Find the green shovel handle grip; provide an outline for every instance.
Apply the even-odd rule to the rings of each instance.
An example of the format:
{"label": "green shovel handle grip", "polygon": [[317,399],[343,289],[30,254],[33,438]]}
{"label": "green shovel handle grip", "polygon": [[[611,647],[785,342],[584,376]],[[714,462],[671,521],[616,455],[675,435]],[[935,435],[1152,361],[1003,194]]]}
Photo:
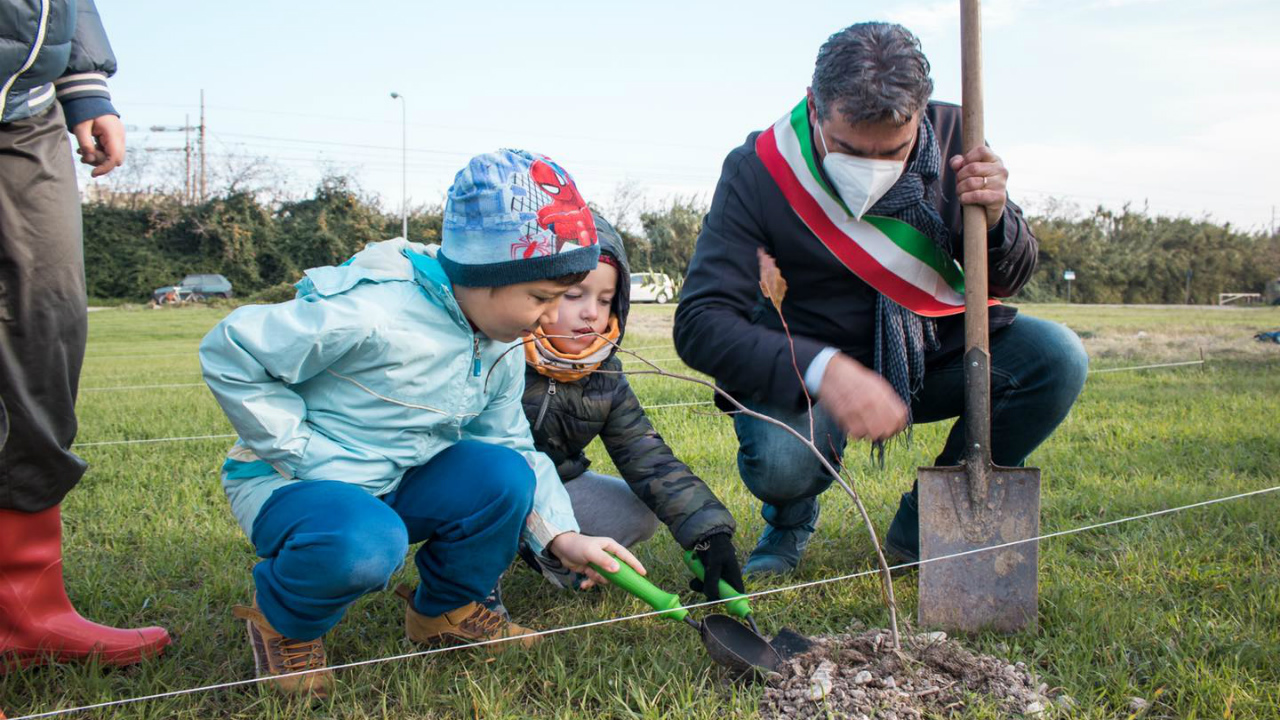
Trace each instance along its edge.
{"label": "green shovel handle grip", "polygon": [[[725,607],[729,614],[741,618],[745,618],[752,614],[748,599],[722,579],[718,582],[719,595],[722,600],[728,600],[732,598],[737,598],[725,603]],[[705,580],[705,571],[700,561],[693,550],[686,550],[683,556],[684,563],[699,580]]]}
{"label": "green shovel handle grip", "polygon": [[613,584],[622,588],[643,601],[655,610],[664,611],[660,617],[683,621],[689,614],[687,610],[681,607],[681,601],[677,595],[665,592],[651,583],[619,558],[618,562],[619,570],[611,572],[593,563],[590,565],[594,570],[606,578]]}

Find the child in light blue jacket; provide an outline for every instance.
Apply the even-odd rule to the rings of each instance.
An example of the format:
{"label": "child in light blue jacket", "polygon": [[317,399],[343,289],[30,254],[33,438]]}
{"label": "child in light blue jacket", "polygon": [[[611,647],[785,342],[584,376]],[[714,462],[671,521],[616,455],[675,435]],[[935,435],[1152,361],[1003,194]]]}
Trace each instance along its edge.
{"label": "child in light blue jacket", "polygon": [[529,645],[536,638],[483,603],[514,556],[520,540],[584,572],[590,562],[615,570],[614,553],[643,573],[640,563],[614,540],[580,535],[566,492],[550,460],[535,449],[521,405],[525,357],[515,343],[524,332],[555,318],[561,295],[596,265],[599,250],[592,218],[567,172],[545,157],[506,150],[473,158],[450,187],[439,253],[401,238],[372,244],[341,266],[309,269],[293,302],[238,308],[207,335],[200,348],[204,378],[240,435],[223,466],[222,481],[234,514],[262,559],[254,568],[255,603],[235,610],[246,621],[260,676],[287,675],[274,681],[283,691],[328,694],[331,683],[320,638],[340,620],[347,607],[362,595],[385,588],[412,543],[424,543],[414,556],[421,582],[407,598],[406,627],[409,638],[424,645],[504,639],[489,648]]}

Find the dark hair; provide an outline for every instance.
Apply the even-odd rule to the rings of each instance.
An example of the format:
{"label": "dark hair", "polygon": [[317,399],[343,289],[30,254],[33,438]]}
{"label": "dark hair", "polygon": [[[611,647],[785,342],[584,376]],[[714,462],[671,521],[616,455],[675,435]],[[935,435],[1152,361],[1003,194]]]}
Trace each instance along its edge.
{"label": "dark hair", "polygon": [[581,271],[583,272],[573,273],[546,279],[550,282],[562,287],[570,287],[581,283],[590,273],[590,271]]}
{"label": "dark hair", "polygon": [[812,80],[817,115],[824,118],[833,105],[851,125],[867,123],[891,123],[898,126],[904,125],[923,110],[933,90],[929,63],[923,53],[918,39],[908,30],[900,25],[881,22],[870,22],[852,25],[830,36],[819,50]]}

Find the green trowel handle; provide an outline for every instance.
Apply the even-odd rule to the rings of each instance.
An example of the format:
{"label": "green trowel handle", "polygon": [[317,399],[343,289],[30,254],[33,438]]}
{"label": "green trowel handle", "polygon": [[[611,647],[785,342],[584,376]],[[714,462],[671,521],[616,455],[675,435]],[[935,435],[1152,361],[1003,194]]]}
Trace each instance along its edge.
{"label": "green trowel handle", "polygon": [[[724,604],[729,614],[741,618],[746,618],[752,614],[748,599],[723,580],[719,580],[718,586],[720,598],[726,600],[732,598],[737,598]],[[683,555],[684,561],[689,570],[700,580],[705,580],[705,571],[694,551],[688,550]]]}
{"label": "green trowel handle", "polygon": [[613,584],[618,586],[645,602],[655,610],[664,611],[661,616],[669,619],[684,620],[688,615],[688,611],[682,608],[678,595],[668,593],[658,588],[625,563],[618,559],[619,570],[615,572],[608,571],[593,563],[590,565],[594,570],[606,578]]}

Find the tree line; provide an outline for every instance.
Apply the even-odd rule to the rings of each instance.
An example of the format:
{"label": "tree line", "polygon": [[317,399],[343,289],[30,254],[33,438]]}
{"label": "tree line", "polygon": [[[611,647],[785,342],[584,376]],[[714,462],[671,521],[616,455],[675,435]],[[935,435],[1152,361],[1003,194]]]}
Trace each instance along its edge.
{"label": "tree line", "polygon": [[[190,273],[220,273],[232,281],[236,296],[276,302],[293,296],[291,286],[307,268],[341,263],[368,243],[400,235],[400,217],[362,193],[347,176],[330,176],[303,199],[264,199],[259,192],[228,192],[198,204],[185,204],[175,195],[108,197],[83,206],[86,276],[90,297],[146,301],[156,287],[171,284]],[[1280,234],[1247,232],[1213,220],[1161,216],[1127,207],[1120,210],[1054,211],[1028,218],[1040,242],[1039,270],[1019,297],[1028,301],[1054,301],[1066,298],[1065,270],[1075,272],[1070,292],[1074,303],[1213,303],[1220,292],[1255,292],[1274,295],[1280,271]],[[685,272],[706,210],[705,202],[697,196],[675,197],[657,205],[640,203],[634,187],[599,209],[620,230],[634,270],[665,272],[678,280]],[[439,242],[442,221],[440,205],[415,207],[409,214],[409,236],[417,242]]]}

